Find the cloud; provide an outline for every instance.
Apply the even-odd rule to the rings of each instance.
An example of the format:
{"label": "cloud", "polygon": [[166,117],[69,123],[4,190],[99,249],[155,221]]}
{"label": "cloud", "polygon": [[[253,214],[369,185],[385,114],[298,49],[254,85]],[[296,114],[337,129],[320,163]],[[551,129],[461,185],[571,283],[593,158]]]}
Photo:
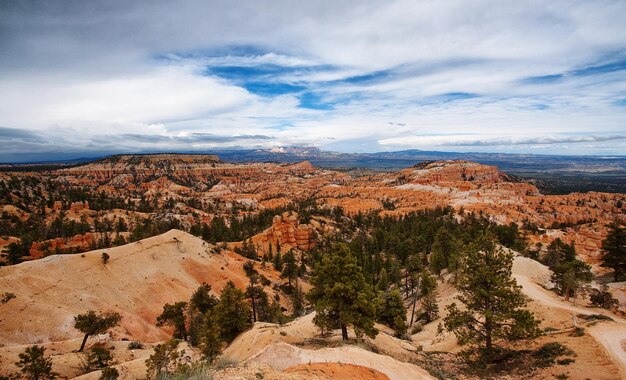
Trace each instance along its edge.
{"label": "cloud", "polygon": [[568,143],[599,142],[606,142],[626,139],[626,135],[593,136],[589,135],[587,136],[541,136],[523,139],[503,138],[499,138],[487,140],[455,141],[447,142],[444,145],[451,146],[500,146],[523,145],[548,145]]}
{"label": "cloud", "polygon": [[[569,143],[568,153],[599,154],[623,152],[623,139],[599,137],[622,136],[626,117],[626,32],[623,27],[626,5],[623,1],[571,2],[567,0],[514,2],[469,1],[417,2],[411,0],[296,3],[280,0],[267,4],[251,1],[240,2],[187,0],[181,1],[122,2],[118,1],[56,2],[52,1],[0,2],[0,125],[14,129],[0,136],[10,152],[25,151],[117,151],[143,147],[195,148],[226,146],[268,147],[295,144],[363,151],[392,147],[532,151],[548,146],[563,147]],[[592,140],[574,141],[572,136],[586,136]]]}

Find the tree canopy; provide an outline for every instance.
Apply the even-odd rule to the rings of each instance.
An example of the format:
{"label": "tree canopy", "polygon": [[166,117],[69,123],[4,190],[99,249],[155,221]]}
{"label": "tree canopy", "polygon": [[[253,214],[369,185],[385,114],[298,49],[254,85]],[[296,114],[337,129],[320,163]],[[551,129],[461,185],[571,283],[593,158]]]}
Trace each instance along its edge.
{"label": "tree canopy", "polygon": [[315,306],[317,314],[313,321],[322,328],[341,328],[344,341],[348,339],[347,326],[352,325],[358,337],[364,333],[371,337],[375,337],[378,332],[374,325],[376,309],[372,287],[366,282],[361,269],[358,265],[357,261],[346,244],[338,243],[331,251],[324,254],[320,263],[314,267],[311,279],[312,288],[307,295],[309,299]]}
{"label": "tree canopy", "polygon": [[488,236],[483,236],[469,246],[457,284],[459,292],[458,300],[465,305],[465,310],[459,309],[455,303],[451,304],[447,309],[449,313],[445,320],[445,325],[447,329],[454,332],[461,345],[472,344],[480,347],[483,359],[491,360],[494,352],[494,342],[499,339],[513,340],[536,337],[539,333],[538,322],[531,312],[525,309],[526,301],[524,296],[512,275],[513,254],[497,247]]}
{"label": "tree canopy", "polygon": [[78,315],[74,317],[74,327],[78,330],[85,334],[84,338],[80,347],[79,352],[82,352],[89,336],[96,334],[101,334],[105,332],[109,329],[115,326],[120,322],[121,318],[120,314],[116,313],[107,313],[97,314],[95,311],[91,310],[86,313]]}

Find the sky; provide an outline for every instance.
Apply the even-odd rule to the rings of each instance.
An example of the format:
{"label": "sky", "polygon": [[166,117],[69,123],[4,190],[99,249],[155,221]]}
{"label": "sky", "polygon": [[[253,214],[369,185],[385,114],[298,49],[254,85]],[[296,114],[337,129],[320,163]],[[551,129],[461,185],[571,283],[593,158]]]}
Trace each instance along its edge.
{"label": "sky", "polygon": [[54,1],[0,0],[0,162],[91,156],[125,152],[172,151],[210,151],[221,148],[271,148],[291,146],[311,146],[339,152],[370,152],[415,149],[434,151],[559,154],[625,155],[626,145],[626,1],[525,1],[420,1],[262,1]]}

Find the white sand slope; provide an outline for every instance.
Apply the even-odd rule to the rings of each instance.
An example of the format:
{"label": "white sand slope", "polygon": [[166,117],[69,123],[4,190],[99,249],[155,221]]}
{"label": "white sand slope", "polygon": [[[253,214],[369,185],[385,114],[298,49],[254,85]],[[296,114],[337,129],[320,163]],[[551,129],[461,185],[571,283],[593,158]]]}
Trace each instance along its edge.
{"label": "white sand slope", "polygon": [[265,348],[246,362],[266,364],[273,368],[280,370],[296,365],[301,364],[324,362],[360,365],[374,369],[386,375],[392,380],[415,379],[434,379],[427,371],[413,364],[399,361],[391,357],[374,353],[355,346],[348,345],[340,347],[316,349],[316,350],[300,348],[280,341]]}
{"label": "white sand slope", "polygon": [[517,282],[522,288],[523,293],[532,299],[547,307],[565,310],[572,313],[572,315],[582,314],[586,315],[599,314],[605,315],[611,317],[615,322],[605,321],[587,329],[590,335],[596,339],[604,348],[621,368],[623,377],[626,378],[626,352],[624,348],[626,341],[626,320],[618,317],[609,311],[598,308],[591,308],[576,306],[557,297],[554,293],[547,290],[536,283],[538,282],[543,284],[545,280],[547,267],[541,269],[542,264],[535,262],[530,259],[519,256],[515,258],[513,269],[514,276]]}
{"label": "white sand slope", "polygon": [[[155,325],[156,316],[160,313],[164,304],[188,299],[193,291],[204,282],[212,285],[214,291],[220,291],[228,280],[232,280],[239,286],[244,286],[247,280],[242,266],[246,259],[233,253],[215,254],[211,245],[187,233],[177,230],[172,230],[164,234],[119,247],[88,252],[84,254],[56,255],[14,266],[0,268],[0,293],[11,292],[17,296],[5,304],[0,304],[0,344],[7,345],[26,344],[68,340],[82,336],[73,326],[73,316],[90,310],[114,311],[123,315],[121,326],[115,329],[118,338],[125,337],[146,342],[154,342],[169,338],[169,334]],[[111,257],[105,266],[100,259],[103,251]]]}

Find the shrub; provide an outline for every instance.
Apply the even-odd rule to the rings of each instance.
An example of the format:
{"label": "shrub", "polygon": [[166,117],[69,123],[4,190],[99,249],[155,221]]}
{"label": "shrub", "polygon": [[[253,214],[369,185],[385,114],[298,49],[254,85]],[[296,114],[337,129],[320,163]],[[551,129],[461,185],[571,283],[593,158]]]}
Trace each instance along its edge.
{"label": "shrub", "polygon": [[142,349],[144,348],[143,344],[137,341],[133,341],[129,343],[128,348],[129,350]]}
{"label": "shrub", "polygon": [[99,380],[114,380],[118,379],[119,375],[120,375],[118,370],[112,367],[107,367],[102,370]]}
{"label": "shrub", "polygon": [[81,367],[84,372],[87,373],[93,371],[97,369],[101,369],[107,367],[112,364],[113,358],[109,350],[104,347],[98,346],[94,346],[89,350],[85,352]]}
{"label": "shrub", "polygon": [[600,290],[593,290],[590,296],[590,301],[594,306],[601,307],[607,309],[612,309],[618,306],[619,304],[618,300],[615,299],[608,290],[608,287],[604,284]]}
{"label": "shrub", "polygon": [[58,375],[52,371],[52,362],[51,358],[44,358],[45,349],[46,348],[34,345],[28,347],[24,352],[19,354],[19,360],[16,364],[21,370],[22,373],[29,379],[53,379]]}
{"label": "shrub", "polygon": [[575,353],[565,346],[557,342],[551,342],[547,343],[537,350],[532,354],[536,361],[536,365],[541,368],[545,368],[554,365],[558,357],[563,356],[569,355],[573,355]]}
{"label": "shrub", "polygon": [[0,298],[0,302],[3,304],[5,304],[7,303],[12,299],[16,298],[16,295],[13,293],[9,292],[4,292]]}

